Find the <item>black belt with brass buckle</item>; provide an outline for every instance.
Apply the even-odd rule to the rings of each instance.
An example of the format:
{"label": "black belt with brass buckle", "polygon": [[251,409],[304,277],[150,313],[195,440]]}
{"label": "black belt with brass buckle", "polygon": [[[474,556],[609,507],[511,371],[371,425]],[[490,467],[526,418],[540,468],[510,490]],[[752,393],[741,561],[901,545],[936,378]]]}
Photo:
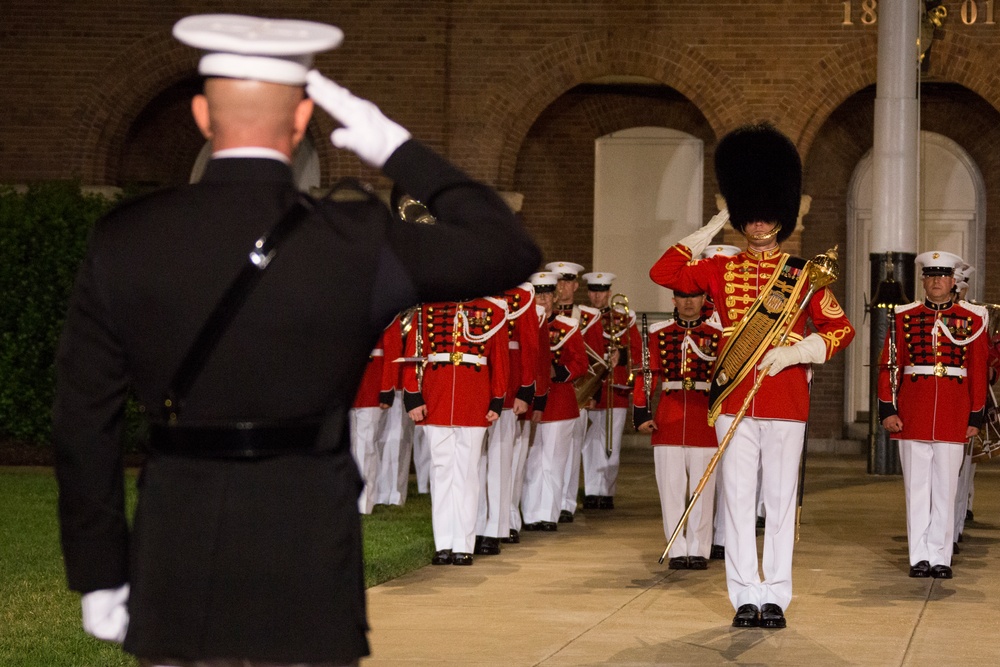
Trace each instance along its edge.
{"label": "black belt with brass buckle", "polygon": [[230,424],[205,426],[169,426],[154,424],[150,426],[150,448],[155,453],[196,458],[254,459],[296,453],[317,452],[317,440],[323,423],[315,421],[286,424],[270,422],[239,422]]}

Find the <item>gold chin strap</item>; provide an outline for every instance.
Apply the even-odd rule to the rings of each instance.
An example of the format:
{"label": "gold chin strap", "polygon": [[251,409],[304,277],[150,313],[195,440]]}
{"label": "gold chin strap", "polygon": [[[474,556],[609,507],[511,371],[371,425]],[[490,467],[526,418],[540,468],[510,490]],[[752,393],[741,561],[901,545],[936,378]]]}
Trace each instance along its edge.
{"label": "gold chin strap", "polygon": [[777,223],[771,231],[757,234],[744,234],[748,239],[757,242],[761,242],[770,240],[776,237],[782,228],[782,224]]}

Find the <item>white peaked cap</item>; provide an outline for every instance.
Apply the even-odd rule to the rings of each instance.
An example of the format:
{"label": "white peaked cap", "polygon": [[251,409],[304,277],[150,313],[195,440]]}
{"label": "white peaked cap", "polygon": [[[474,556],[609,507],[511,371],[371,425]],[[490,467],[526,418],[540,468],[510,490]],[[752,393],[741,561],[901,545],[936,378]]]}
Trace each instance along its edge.
{"label": "white peaked cap", "polygon": [[701,255],[702,258],[709,258],[717,255],[730,256],[734,256],[742,252],[742,249],[736,246],[730,245],[713,245],[704,250]]}
{"label": "white peaked cap", "polygon": [[185,17],[174,25],[173,34],[182,43],[207,51],[199,63],[199,73],[206,76],[255,80],[290,85],[304,85],[307,72],[311,69],[314,54],[337,47],[343,40],[343,32],[334,26],[310,21],[262,18],[228,14],[204,14]]}
{"label": "white peaked cap", "polygon": [[538,272],[533,274],[529,277],[529,281],[534,287],[536,292],[544,293],[549,292],[554,290],[559,278],[557,274],[550,272]]}
{"label": "white peaked cap", "polygon": [[550,272],[557,274],[561,277],[568,275],[571,275],[575,278],[583,271],[584,267],[576,263],[559,261],[547,263],[545,268]]}
{"label": "white peaked cap", "polygon": [[915,263],[921,266],[924,275],[954,275],[955,269],[965,263],[960,256],[944,251],[935,251],[922,252],[915,259]]}
{"label": "white peaked cap", "polygon": [[583,279],[587,282],[588,287],[610,287],[617,275],[609,272],[591,272],[583,275]]}

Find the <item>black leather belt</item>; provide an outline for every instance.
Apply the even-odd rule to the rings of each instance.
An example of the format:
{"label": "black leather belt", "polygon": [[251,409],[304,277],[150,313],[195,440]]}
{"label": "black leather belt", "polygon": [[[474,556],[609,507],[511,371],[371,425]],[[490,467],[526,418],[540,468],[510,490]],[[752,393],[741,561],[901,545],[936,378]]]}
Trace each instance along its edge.
{"label": "black leather belt", "polygon": [[154,453],[199,458],[254,459],[296,453],[318,452],[317,442],[322,423],[316,422],[285,424],[246,422],[215,426],[167,426],[156,424],[151,425],[149,446]]}

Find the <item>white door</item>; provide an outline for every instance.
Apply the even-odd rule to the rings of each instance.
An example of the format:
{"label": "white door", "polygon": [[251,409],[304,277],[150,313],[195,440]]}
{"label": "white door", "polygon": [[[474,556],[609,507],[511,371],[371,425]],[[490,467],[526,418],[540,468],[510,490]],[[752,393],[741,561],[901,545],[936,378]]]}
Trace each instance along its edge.
{"label": "white door", "polygon": [[694,136],[668,128],[640,127],[613,133],[597,139],[595,144],[594,265],[591,270],[612,272],[617,276],[612,290],[627,295],[631,309],[637,312],[672,312],[671,292],[652,283],[648,276],[649,269],[667,248],[702,225],[703,177],[703,142]]}

